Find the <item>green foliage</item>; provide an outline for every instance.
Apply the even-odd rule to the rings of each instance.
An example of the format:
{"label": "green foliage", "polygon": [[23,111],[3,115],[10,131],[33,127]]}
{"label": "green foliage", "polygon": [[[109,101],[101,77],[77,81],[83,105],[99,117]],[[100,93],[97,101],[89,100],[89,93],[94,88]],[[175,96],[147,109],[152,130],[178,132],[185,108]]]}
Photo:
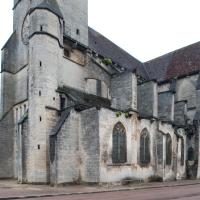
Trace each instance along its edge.
{"label": "green foliage", "polygon": [[116,117],[120,117],[123,113],[126,118],[132,117],[130,116],[132,115],[128,112],[122,112],[118,111],[117,113],[116,111]]}
{"label": "green foliage", "polygon": [[112,60],[109,58],[104,58],[102,62],[106,65],[111,65],[112,64]]}
{"label": "green foliage", "polygon": [[116,117],[120,117],[122,113],[120,112],[116,112]]}
{"label": "green foliage", "polygon": [[125,112],[125,116],[126,118],[130,117],[129,113],[127,112]]}

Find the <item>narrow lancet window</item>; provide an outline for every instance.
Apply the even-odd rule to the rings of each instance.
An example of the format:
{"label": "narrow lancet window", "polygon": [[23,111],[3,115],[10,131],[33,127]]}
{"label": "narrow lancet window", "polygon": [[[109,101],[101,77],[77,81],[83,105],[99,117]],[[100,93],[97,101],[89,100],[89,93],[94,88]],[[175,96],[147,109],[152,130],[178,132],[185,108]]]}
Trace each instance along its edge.
{"label": "narrow lancet window", "polygon": [[113,143],[112,158],[112,162],[115,164],[119,164],[127,162],[127,151],[126,136],[126,132],[124,127],[122,123],[120,122],[119,122],[114,126],[113,133]]}

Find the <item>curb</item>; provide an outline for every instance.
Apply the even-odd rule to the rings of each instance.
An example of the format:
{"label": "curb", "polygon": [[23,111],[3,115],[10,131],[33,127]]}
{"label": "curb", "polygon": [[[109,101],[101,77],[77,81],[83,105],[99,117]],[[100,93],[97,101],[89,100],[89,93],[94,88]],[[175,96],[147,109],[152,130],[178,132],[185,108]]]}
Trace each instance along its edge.
{"label": "curb", "polygon": [[152,186],[145,186],[129,188],[114,189],[108,190],[95,191],[87,192],[77,192],[54,194],[35,195],[20,196],[12,197],[0,197],[0,200],[7,200],[24,199],[28,199],[33,198],[37,199],[38,198],[55,197],[63,196],[80,195],[93,194],[104,193],[108,193],[120,191],[128,191],[135,190],[152,189],[161,188],[178,187],[192,185],[200,185],[200,182],[195,182],[197,183],[174,184],[170,185]]}

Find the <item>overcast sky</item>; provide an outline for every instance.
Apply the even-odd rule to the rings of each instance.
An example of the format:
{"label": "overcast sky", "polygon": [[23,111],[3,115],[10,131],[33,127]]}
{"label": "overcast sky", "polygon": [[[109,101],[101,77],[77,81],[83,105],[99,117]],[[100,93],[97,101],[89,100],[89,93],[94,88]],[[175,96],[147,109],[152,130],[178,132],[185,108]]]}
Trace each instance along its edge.
{"label": "overcast sky", "polygon": [[[142,61],[146,61],[153,58],[198,41],[200,40],[200,0],[122,0],[89,0],[89,25],[107,37],[135,57]],[[12,8],[13,0],[0,0],[0,46],[2,47],[12,32]]]}

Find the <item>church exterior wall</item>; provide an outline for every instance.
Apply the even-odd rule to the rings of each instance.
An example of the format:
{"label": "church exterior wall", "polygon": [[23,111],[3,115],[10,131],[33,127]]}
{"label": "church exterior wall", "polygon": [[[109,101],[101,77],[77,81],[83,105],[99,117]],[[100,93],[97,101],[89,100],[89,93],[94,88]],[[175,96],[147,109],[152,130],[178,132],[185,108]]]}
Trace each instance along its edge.
{"label": "church exterior wall", "polygon": [[[172,180],[176,178],[177,162],[176,153],[177,155],[177,142],[176,137],[174,133],[174,129],[173,129],[172,125],[160,122],[159,125],[159,131],[161,131],[163,135],[163,162],[162,166],[163,170],[163,179],[166,180]],[[167,143],[166,138],[168,134],[169,134],[172,140],[172,160],[170,165],[166,164],[166,159],[167,151],[166,153]]]}
{"label": "church exterior wall", "polygon": [[[85,78],[87,78],[86,67],[79,65],[69,60],[70,59],[63,58],[63,52],[62,50],[58,51],[60,52],[61,59],[59,65],[58,74],[59,78],[58,82],[59,86],[67,85],[67,86],[71,87],[84,91],[86,82]],[[68,74],[68,76],[65,75]]]}
{"label": "church exterior wall", "polygon": [[113,76],[111,80],[111,93],[112,103],[112,107],[117,109],[119,110],[123,110],[127,111],[128,110],[132,110],[136,111],[137,109],[137,81],[136,74],[134,74],[131,72],[126,72],[119,75]]}
{"label": "church exterior wall", "polygon": [[28,91],[27,93],[28,89],[28,66],[24,68],[18,72],[15,76],[15,103],[13,104],[19,104],[19,103],[24,101],[28,99]]}
{"label": "church exterior wall", "polygon": [[[146,180],[151,177],[155,175],[155,163],[153,143],[155,135],[157,129],[156,122],[151,123],[149,120],[138,120],[136,114],[129,118],[126,118],[123,113],[120,117],[116,117],[116,112],[111,111],[106,109],[101,109],[100,114],[100,129],[99,133],[100,137],[100,145],[101,149],[100,156],[100,182],[104,183],[105,182],[118,182],[122,181],[126,179],[139,180]],[[127,162],[121,165],[117,165],[112,163],[112,136],[114,127],[117,122],[121,122],[124,126],[126,130],[127,142]],[[140,134],[143,128],[147,128],[150,134],[150,150],[151,160],[150,164],[146,167],[141,167],[139,163],[139,142]]]}
{"label": "church exterior wall", "polygon": [[81,166],[80,175],[81,181],[85,182],[94,183],[98,183],[100,179],[100,160],[99,162],[100,156],[100,144],[99,127],[100,129],[99,122],[99,112],[96,108],[92,108],[81,112],[81,124],[80,145],[80,152],[81,158],[80,163],[81,161]]}
{"label": "church exterior wall", "polygon": [[3,117],[12,107],[14,103],[14,97],[15,93],[14,91],[14,87],[13,87],[15,83],[15,76],[9,73],[5,72],[4,71],[1,75],[2,82],[1,87],[2,91],[1,92],[1,112],[0,117]]}
{"label": "church exterior wall", "polygon": [[79,153],[79,143],[80,119],[80,115],[75,112],[76,111],[71,111],[69,118],[66,120],[62,127],[57,136],[54,163],[51,163],[51,182],[55,184],[72,183],[78,182],[79,178],[80,168]]}
{"label": "church exterior wall", "polygon": [[13,114],[12,109],[4,118],[0,119],[0,144],[1,142],[0,149],[0,153],[1,151],[0,158],[1,162],[0,163],[0,178],[13,178],[14,176],[14,159],[13,155],[14,141],[13,142],[14,134],[14,129]]}
{"label": "church exterior wall", "polygon": [[[0,124],[0,178],[17,178],[20,182],[61,184],[86,182],[91,183],[120,182],[127,179],[136,180],[149,180],[159,178],[166,180],[183,179],[187,174],[188,149],[192,147],[195,151],[195,162],[199,161],[199,145],[198,134],[193,122],[194,116],[198,117],[197,109],[199,109],[197,86],[198,74],[179,78],[163,83],[158,83],[154,80],[146,80],[131,69],[120,66],[117,62],[110,60],[111,64],[104,62],[110,59],[98,54],[95,49],[91,49],[88,45],[87,0],[67,0],[48,1],[48,6],[53,3],[53,10],[49,7],[36,8],[27,13],[31,6],[44,2],[40,0],[31,1],[19,1],[14,10],[14,33],[3,48],[2,57]],[[113,162],[113,130],[118,121],[124,126],[126,139],[126,161],[117,164]],[[147,163],[142,163],[142,150],[148,139],[148,154],[150,158]],[[55,131],[59,121],[63,123],[59,130]],[[141,136],[144,132],[147,140],[143,141]],[[55,139],[53,149],[51,142],[51,136]],[[61,101],[62,97],[66,103],[63,108]],[[69,116],[63,115],[70,108]],[[63,91],[59,88],[69,88]],[[170,152],[168,146],[172,147]],[[26,36],[27,41],[23,41]]]}
{"label": "church exterior wall", "polygon": [[[177,180],[181,179],[185,179],[186,177],[186,159],[187,161],[186,154],[187,156],[186,152],[187,153],[186,137],[184,134],[182,139],[180,138],[178,138],[177,145],[177,173],[176,178]],[[181,142],[184,142],[184,164],[181,164],[181,147],[182,149],[181,144],[182,146]]]}
{"label": "church exterior wall", "polygon": [[[87,46],[88,44],[88,1],[86,0],[78,0],[75,2],[72,0],[64,1],[66,0],[58,0],[58,3],[62,13],[65,20],[65,34],[75,39],[81,43]],[[76,31],[78,28],[80,32],[81,33],[77,35],[76,32]],[[77,14],[73,14],[75,10]]]}
{"label": "church exterior wall", "polygon": [[154,81],[151,81],[138,85],[138,90],[137,95],[138,101],[138,105],[137,109],[139,113],[139,115],[145,118],[153,118],[151,117],[157,118],[158,116],[158,98],[157,83]]}
{"label": "church exterior wall", "polygon": [[198,75],[199,74],[187,77],[177,80],[176,93],[175,100],[178,101],[183,100],[187,100],[187,104],[188,108],[192,109],[192,108],[196,107],[196,88],[198,76]]}

